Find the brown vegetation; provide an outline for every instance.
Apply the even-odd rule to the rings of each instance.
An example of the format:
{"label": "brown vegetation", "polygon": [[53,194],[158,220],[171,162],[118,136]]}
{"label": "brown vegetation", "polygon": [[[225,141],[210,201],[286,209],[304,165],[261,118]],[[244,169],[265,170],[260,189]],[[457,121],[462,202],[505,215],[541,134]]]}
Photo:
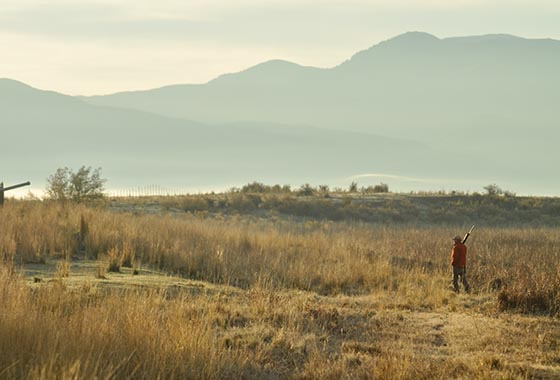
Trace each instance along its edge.
{"label": "brown vegetation", "polygon": [[[0,210],[0,257],[3,261],[0,277],[3,311],[0,317],[0,377],[48,379],[73,378],[127,379],[178,378],[201,379],[239,378],[256,379],[353,379],[544,378],[560,374],[557,348],[560,341],[558,326],[560,273],[558,240],[560,229],[479,229],[469,242],[468,274],[475,293],[469,296],[456,295],[449,289],[449,262],[450,238],[460,232],[456,228],[399,226],[228,216],[211,218],[185,213],[154,215],[67,204],[35,202],[11,202]],[[176,285],[112,287],[116,278],[143,278],[132,274],[110,272],[116,268],[152,268],[201,282],[194,292],[176,279]],[[47,266],[54,259],[61,261],[53,278],[21,278],[17,269],[31,264]],[[75,282],[70,262],[99,261],[89,277]]]}

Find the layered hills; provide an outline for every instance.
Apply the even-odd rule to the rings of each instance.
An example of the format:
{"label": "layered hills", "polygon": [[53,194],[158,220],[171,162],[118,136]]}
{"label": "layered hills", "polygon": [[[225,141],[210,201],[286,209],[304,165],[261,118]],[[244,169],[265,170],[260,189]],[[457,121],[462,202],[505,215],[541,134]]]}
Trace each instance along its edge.
{"label": "layered hills", "polygon": [[208,184],[242,183],[253,180],[298,183],[312,181],[330,183],[359,174],[384,173],[399,176],[425,178],[428,187],[445,187],[448,179],[468,189],[479,188],[481,183],[497,182],[517,192],[552,194],[560,182],[551,176],[560,157],[557,150],[559,110],[555,103],[560,91],[560,41],[545,39],[526,39],[508,35],[490,35],[441,39],[426,33],[410,32],[374,45],[332,68],[314,68],[280,60],[264,62],[239,73],[225,74],[205,84],[181,84],[149,90],[79,98],[38,90],[11,80],[0,80],[2,124],[7,126],[2,143],[2,155],[11,152],[17,157],[24,143],[50,167],[83,162],[102,167],[115,175],[126,174],[132,178],[145,174],[167,182],[181,177]]}
{"label": "layered hills", "polygon": [[[0,104],[0,111],[3,126],[0,147],[3,180],[9,183],[24,177],[40,183],[59,167],[102,166],[112,186],[124,187],[147,184],[157,184],[190,188],[239,185],[254,180],[294,183],[344,177],[350,174],[372,170],[384,172],[410,172],[430,168],[438,159],[437,154],[428,148],[411,141],[357,132],[347,132],[303,126],[290,126],[268,123],[247,123],[216,125],[163,116],[138,110],[92,105],[80,99],[52,92],[38,90],[19,82],[0,79],[0,96],[7,101]],[[410,166],[409,153],[420,157],[414,165]]]}

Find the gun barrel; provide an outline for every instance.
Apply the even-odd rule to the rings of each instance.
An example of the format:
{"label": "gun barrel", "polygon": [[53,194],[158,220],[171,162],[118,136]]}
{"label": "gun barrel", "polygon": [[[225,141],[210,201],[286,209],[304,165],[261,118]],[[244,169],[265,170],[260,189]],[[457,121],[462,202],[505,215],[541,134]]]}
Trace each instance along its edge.
{"label": "gun barrel", "polygon": [[5,187],[1,190],[6,191],[22,187],[27,186],[31,184],[28,180],[27,182],[14,185],[6,187]]}
{"label": "gun barrel", "polygon": [[464,237],[462,241],[463,245],[465,243],[473,230],[474,230],[475,226],[476,225],[473,225],[466,235]]}

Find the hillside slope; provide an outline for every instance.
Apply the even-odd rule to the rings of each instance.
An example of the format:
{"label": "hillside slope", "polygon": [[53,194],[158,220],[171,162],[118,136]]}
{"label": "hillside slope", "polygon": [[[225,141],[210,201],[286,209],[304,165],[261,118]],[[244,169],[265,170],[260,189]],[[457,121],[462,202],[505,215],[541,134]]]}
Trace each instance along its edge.
{"label": "hillside slope", "polygon": [[330,69],[306,67],[283,61],[266,62],[239,73],[223,75],[204,85],[177,85],[153,90],[84,98],[89,103],[150,111],[159,114],[214,123],[250,122],[308,125],[345,131],[356,131],[418,141],[433,149],[444,152],[445,161],[438,164],[449,167],[447,160],[454,161],[456,176],[498,182],[516,191],[527,193],[553,194],[560,183],[549,176],[560,157],[555,143],[560,137],[560,131],[557,127],[560,113],[555,103],[560,94],[560,76],[556,74],[560,63],[560,41],[544,39],[526,39],[508,35],[491,35],[440,39],[426,33],[412,32],[390,39],[358,53],[338,66]]}
{"label": "hillside slope", "polygon": [[10,100],[0,104],[0,117],[3,128],[3,135],[0,141],[0,160],[9,164],[2,167],[2,180],[7,183],[18,181],[23,177],[37,184],[41,182],[58,167],[87,165],[103,167],[112,187],[159,183],[168,186],[230,186],[254,180],[278,181],[286,183],[325,180],[363,172],[417,172],[444,175],[445,168],[436,165],[440,155],[427,147],[409,140],[389,138],[362,133],[351,133],[300,126],[286,126],[267,123],[251,124],[211,125],[156,115],[148,112],[90,105],[82,100],[56,93],[38,90],[15,81],[0,80],[0,98]]}
{"label": "hillside slope", "polygon": [[553,40],[534,40],[505,35],[493,35],[439,39],[426,33],[412,32],[383,42],[357,54],[339,66],[329,69],[305,67],[283,61],[268,61],[239,73],[223,75],[204,85],[177,85],[146,91],[130,92],[85,98],[89,103],[139,109],[175,117],[188,118],[205,122],[257,121],[291,124],[303,124],[347,130],[357,130],[402,137],[423,138],[428,142],[441,133],[470,133],[482,138],[483,134],[496,138],[506,132],[514,138],[525,134],[530,127],[545,131],[559,118],[553,101],[559,95],[560,83],[557,68],[560,64],[560,42]]}

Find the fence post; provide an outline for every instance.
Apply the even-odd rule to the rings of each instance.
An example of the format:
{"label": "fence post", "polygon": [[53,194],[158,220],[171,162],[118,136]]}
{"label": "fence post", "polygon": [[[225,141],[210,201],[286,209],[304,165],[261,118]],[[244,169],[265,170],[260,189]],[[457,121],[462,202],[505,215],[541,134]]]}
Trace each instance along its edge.
{"label": "fence post", "polygon": [[3,183],[4,182],[0,183],[0,207],[3,206],[4,200],[4,193],[9,190],[14,189],[21,187],[30,185],[30,181],[23,183],[6,187],[4,187]]}

